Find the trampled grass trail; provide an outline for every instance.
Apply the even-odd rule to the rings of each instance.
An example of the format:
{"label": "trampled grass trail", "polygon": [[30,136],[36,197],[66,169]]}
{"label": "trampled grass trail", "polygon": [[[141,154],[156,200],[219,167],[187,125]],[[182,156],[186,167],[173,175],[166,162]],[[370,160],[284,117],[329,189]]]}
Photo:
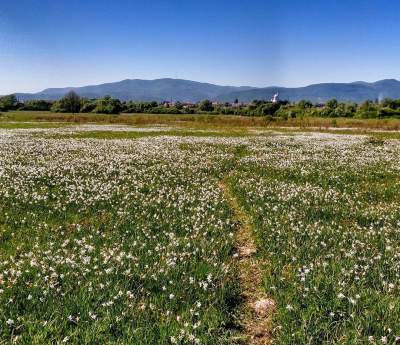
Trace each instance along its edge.
{"label": "trampled grass trail", "polygon": [[220,187],[234,214],[235,220],[239,225],[235,238],[236,240],[236,254],[238,258],[238,264],[239,278],[241,289],[241,295],[243,302],[238,312],[239,325],[242,331],[234,340],[236,342],[253,345],[261,345],[272,344],[272,316],[275,309],[275,302],[264,293],[262,289],[262,272],[261,268],[265,263],[256,256],[257,249],[250,219],[248,215],[243,209],[238,200],[233,193],[228,181],[225,179],[220,182]]}

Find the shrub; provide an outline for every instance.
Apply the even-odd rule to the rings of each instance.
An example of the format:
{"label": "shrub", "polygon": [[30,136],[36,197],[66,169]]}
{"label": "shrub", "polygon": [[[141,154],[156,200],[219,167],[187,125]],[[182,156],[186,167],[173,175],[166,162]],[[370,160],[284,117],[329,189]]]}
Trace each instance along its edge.
{"label": "shrub", "polygon": [[120,100],[111,98],[110,96],[104,96],[106,97],[100,99],[96,101],[96,106],[93,111],[93,112],[97,113],[110,114],[119,114],[121,110],[121,104]]}
{"label": "shrub", "polygon": [[27,101],[21,105],[20,109],[22,110],[37,111],[48,111],[51,109],[53,102],[44,100],[29,100],[31,101]]}

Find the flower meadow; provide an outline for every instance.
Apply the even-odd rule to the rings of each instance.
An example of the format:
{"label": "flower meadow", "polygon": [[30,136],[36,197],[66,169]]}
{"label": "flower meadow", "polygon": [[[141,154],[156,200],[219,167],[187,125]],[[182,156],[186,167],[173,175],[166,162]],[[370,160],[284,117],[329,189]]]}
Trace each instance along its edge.
{"label": "flower meadow", "polygon": [[68,138],[64,129],[0,130],[0,344],[234,344],[234,334],[239,331],[237,311],[241,303],[235,237],[238,224],[219,184],[224,178],[251,221],[263,278],[263,289],[276,303],[271,333],[276,344],[392,344],[400,334],[399,253],[400,227],[400,143],[395,140],[375,143],[364,136],[311,133],[263,133],[243,137],[204,136],[200,137],[172,135],[146,136],[147,128],[139,137],[132,139],[112,139],[113,126],[102,129],[112,133],[105,139],[75,136],[80,130],[76,125]]}
{"label": "flower meadow", "polygon": [[229,321],[229,302],[234,296],[236,288],[231,263],[234,225],[230,216],[230,212],[214,177],[214,170],[210,165],[207,145],[196,154],[179,149],[180,138],[132,140],[50,140],[28,135],[3,132],[1,142],[0,198],[1,202],[0,251],[0,340],[31,344],[62,343],[108,344],[112,343],[141,344],[173,343],[212,344],[224,341],[223,326]]}
{"label": "flower meadow", "polygon": [[231,184],[252,219],[260,256],[263,260],[263,288],[277,303],[275,319],[275,334],[279,344],[392,344],[399,342],[400,330],[400,255],[399,251],[400,237],[400,144],[396,141],[373,145],[371,140],[354,136],[315,135],[276,139],[254,147],[254,154],[241,159],[240,166],[231,177]]}

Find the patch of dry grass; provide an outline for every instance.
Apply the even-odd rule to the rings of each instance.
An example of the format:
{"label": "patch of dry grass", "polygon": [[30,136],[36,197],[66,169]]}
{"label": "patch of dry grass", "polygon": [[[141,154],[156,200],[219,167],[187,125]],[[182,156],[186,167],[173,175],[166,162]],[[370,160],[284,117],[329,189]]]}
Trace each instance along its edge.
{"label": "patch of dry grass", "polygon": [[189,115],[123,114],[117,115],[95,114],[78,114],[24,111],[3,113],[0,117],[0,121],[36,121],[78,123],[102,123],[113,124],[146,125],[163,124],[205,128],[218,127],[293,127],[317,129],[348,128],[354,129],[377,130],[400,130],[400,119],[370,119],[336,118],[300,117],[286,120],[280,119],[267,120],[262,117],[236,116],[234,115],[211,115],[197,114]]}

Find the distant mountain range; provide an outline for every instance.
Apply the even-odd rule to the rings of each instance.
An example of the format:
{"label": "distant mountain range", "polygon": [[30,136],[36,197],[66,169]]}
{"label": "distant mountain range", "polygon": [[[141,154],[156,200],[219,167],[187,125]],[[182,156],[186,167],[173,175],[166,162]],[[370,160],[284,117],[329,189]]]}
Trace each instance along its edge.
{"label": "distant mountain range", "polygon": [[129,100],[146,101],[163,101],[167,100],[187,102],[195,102],[206,99],[224,102],[231,102],[237,99],[241,102],[249,102],[255,99],[268,100],[272,98],[275,93],[279,93],[279,98],[292,101],[306,99],[315,102],[323,102],[334,97],[340,101],[348,101],[361,102],[367,99],[400,98],[400,81],[393,79],[387,79],[371,83],[364,82],[340,83],[324,83],[295,88],[277,87],[271,87],[259,88],[248,86],[237,87],[233,86],[224,86],[179,79],[164,78],[153,80],[127,79],[122,81],[81,87],[49,88],[37,93],[16,93],[17,98],[22,101],[36,99],[56,100],[72,90],[83,97],[92,98],[99,98],[106,95],[125,101]]}
{"label": "distant mountain range", "polygon": [[372,100],[386,98],[400,98],[400,81],[393,79],[387,79],[371,83],[363,82],[341,83],[329,83],[313,84],[308,86],[293,88],[277,87],[255,88],[248,90],[234,91],[224,95],[220,95],[216,98],[221,101],[230,101],[237,98],[243,102],[247,102],[256,99],[271,99],[275,93],[279,93],[279,98],[292,101],[298,101],[304,99],[310,100],[314,102],[324,102],[330,99],[335,98],[340,101],[346,101],[361,102],[368,99]]}
{"label": "distant mountain range", "polygon": [[21,100],[39,99],[54,100],[58,99],[68,92],[72,90],[83,97],[92,98],[99,98],[106,95],[125,101],[129,100],[146,101],[164,101],[168,100],[179,101],[195,102],[207,99],[216,99],[218,96],[228,94],[232,92],[238,92],[252,89],[252,87],[244,87],[222,86],[211,84],[179,79],[163,78],[165,79],[148,80],[132,79],[128,79],[117,82],[80,87],[52,88],[44,90],[38,93],[31,94],[25,93],[19,93],[15,95]]}

